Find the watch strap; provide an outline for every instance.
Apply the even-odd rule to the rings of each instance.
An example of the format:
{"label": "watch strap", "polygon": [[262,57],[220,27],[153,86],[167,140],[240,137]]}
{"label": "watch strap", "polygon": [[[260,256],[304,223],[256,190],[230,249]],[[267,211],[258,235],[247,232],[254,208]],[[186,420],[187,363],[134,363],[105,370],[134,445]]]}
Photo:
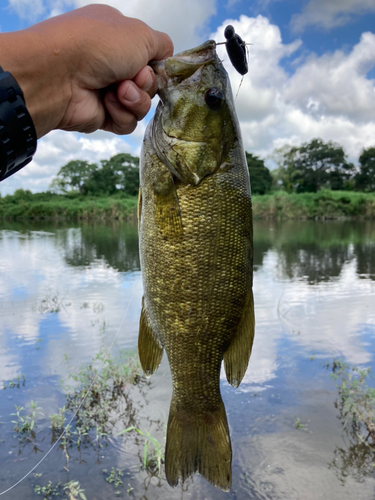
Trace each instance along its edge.
{"label": "watch strap", "polygon": [[22,168],[30,162],[36,150],[37,144],[37,137],[35,128],[31,117],[27,109],[22,91],[17,82],[11,74],[3,70],[0,65],[0,181],[8,177]]}

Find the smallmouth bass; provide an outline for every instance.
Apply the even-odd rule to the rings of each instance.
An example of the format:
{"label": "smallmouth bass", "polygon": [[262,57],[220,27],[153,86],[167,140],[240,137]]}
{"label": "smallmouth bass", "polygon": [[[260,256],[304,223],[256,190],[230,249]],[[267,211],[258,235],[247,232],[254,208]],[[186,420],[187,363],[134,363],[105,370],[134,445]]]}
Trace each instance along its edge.
{"label": "smallmouth bass", "polygon": [[197,471],[212,484],[226,491],[230,490],[232,453],[226,414],[220,391],[220,369],[223,358],[228,382],[238,388],[247,368],[254,336],[254,310],[252,288],[252,265],[253,257],[251,196],[248,170],[228,76],[216,53],[216,42],[211,40],[198,47],[152,64],[158,80],[160,101],[153,119],[148,125],[143,144],[140,167],[139,228],[140,253],[144,292],[140,322],[138,348],[141,365],[146,377],[156,372],[165,349],[169,362],[173,384],[173,391],[168,422],[165,458],[165,470],[168,483],[173,487]]}

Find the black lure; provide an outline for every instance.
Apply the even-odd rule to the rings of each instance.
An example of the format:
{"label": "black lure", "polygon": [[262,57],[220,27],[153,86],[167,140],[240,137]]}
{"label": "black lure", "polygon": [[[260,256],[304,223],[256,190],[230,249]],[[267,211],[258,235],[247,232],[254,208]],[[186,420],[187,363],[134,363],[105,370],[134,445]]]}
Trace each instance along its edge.
{"label": "black lure", "polygon": [[238,34],[236,34],[234,29],[232,25],[229,25],[225,28],[224,35],[227,41],[225,42],[227,53],[233,66],[241,75],[245,75],[248,71],[248,66],[246,54],[246,44]]}

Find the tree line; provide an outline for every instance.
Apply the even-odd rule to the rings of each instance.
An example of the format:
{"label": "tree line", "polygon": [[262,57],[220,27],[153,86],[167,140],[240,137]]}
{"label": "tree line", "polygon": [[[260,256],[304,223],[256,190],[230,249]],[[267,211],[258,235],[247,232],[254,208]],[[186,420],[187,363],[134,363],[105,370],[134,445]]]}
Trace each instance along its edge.
{"label": "tree line", "polygon": [[[277,168],[271,171],[266,166],[263,159],[246,152],[246,158],[251,179],[252,194],[266,194],[274,191],[281,190],[291,193],[316,192],[321,189],[342,190],[369,192],[375,192],[375,147],[371,147],[362,151],[357,166],[349,162],[342,146],[331,141],[325,143],[320,139],[314,139],[307,143],[303,143],[300,147],[286,146],[273,152],[272,159],[277,163]],[[112,195],[116,193],[122,193],[132,196],[137,195],[139,187],[139,158],[126,153],[120,153],[107,160],[101,160],[99,164],[90,163],[82,160],[74,160],[61,167],[56,177],[52,182],[50,187],[52,191],[61,193],[74,192],[84,195]]]}
{"label": "tree line", "polygon": [[82,195],[112,195],[118,192],[122,192],[128,195],[133,196],[138,194],[139,186],[139,158],[126,153],[121,153],[112,157],[108,160],[101,160],[99,164],[91,163],[81,160],[73,160],[61,167],[57,175],[53,180],[50,186],[51,191],[62,193],[75,192]]}
{"label": "tree line", "polygon": [[272,158],[277,163],[278,167],[270,172],[264,164],[264,161],[251,154],[246,153],[251,179],[252,192],[256,194],[263,194],[278,190],[283,190],[289,193],[317,192],[321,189],[358,191],[365,192],[375,192],[375,147],[364,149],[359,157],[359,166],[349,162],[342,146],[331,141],[325,143],[320,139],[314,139],[297,147],[288,145],[274,151]]}

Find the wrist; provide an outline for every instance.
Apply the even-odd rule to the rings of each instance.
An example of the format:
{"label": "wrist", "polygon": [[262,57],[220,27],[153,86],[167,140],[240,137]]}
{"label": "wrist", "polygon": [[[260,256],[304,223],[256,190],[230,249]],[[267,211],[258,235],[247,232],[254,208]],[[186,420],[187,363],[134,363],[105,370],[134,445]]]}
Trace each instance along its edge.
{"label": "wrist", "polygon": [[35,128],[30,115],[25,105],[22,91],[13,76],[8,72],[4,72],[0,66],[0,181],[8,177],[19,170],[30,162],[36,150],[37,141]]}

